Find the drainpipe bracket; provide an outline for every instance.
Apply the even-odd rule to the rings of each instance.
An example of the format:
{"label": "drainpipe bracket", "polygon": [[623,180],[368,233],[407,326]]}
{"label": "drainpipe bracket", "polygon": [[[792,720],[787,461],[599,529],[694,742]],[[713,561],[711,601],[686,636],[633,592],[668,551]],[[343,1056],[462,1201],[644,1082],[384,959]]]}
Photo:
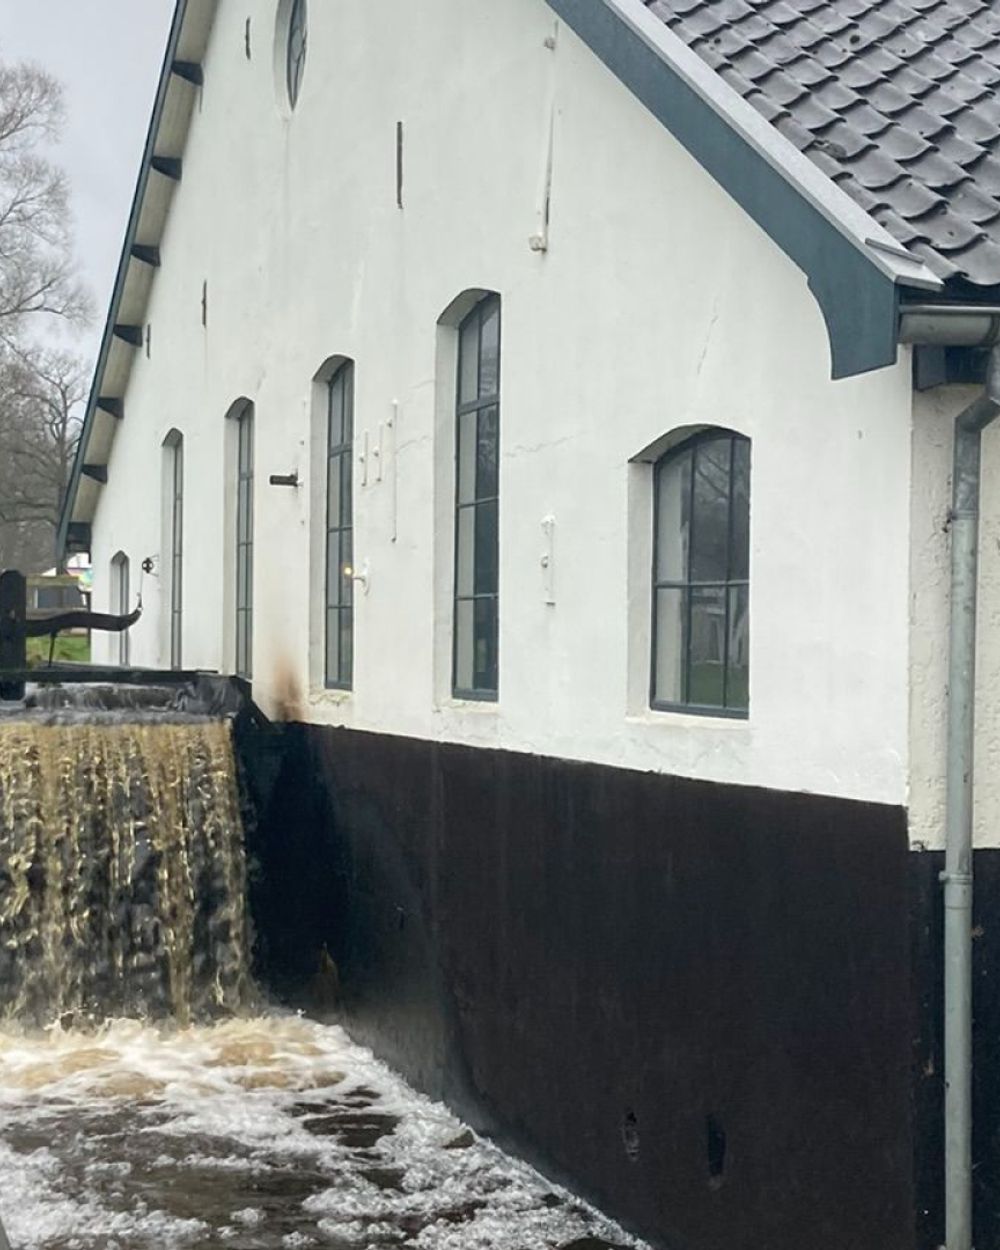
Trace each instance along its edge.
{"label": "drainpipe bracket", "polygon": [[944,888],[944,906],[947,911],[955,911],[971,913],[973,898],[973,877],[969,874],[941,872],[940,879]]}

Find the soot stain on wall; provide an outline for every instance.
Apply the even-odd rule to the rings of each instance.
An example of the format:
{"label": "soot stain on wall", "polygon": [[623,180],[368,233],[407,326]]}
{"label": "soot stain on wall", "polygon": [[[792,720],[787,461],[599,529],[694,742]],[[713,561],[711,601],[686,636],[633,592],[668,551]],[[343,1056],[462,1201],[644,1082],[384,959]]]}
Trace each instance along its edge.
{"label": "soot stain on wall", "polygon": [[288,726],[283,769],[255,839],[259,869],[255,907],[266,975],[293,1001],[307,998],[323,948],[337,961],[345,1022],[414,1082],[577,1186],[660,1245],[692,1250],[869,1250],[911,1250],[914,1243],[913,1044],[906,814],[899,808],[698,782],[551,759],[336,729]]}

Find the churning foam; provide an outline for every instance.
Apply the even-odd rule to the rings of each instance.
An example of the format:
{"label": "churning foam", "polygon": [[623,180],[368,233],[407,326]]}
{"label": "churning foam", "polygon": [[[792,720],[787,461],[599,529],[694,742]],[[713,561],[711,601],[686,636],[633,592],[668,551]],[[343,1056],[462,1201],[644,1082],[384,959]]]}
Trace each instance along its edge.
{"label": "churning foam", "polygon": [[236,1247],[257,1250],[314,1246],[350,1250],[406,1245],[421,1250],[538,1250],[575,1244],[638,1246],[607,1220],[463,1127],[446,1109],[416,1094],[339,1029],[281,1014],[190,1028],[158,1027],[120,1020],[88,1033],[53,1028],[40,1035],[0,1034],[0,1207],[12,1244],[20,1250],[147,1250],[175,1247]]}

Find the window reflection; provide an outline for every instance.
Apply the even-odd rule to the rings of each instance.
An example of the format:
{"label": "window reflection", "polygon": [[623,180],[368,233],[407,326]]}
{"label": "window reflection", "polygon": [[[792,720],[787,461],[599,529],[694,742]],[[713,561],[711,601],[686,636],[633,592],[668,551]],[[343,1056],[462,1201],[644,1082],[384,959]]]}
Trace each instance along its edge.
{"label": "window reflection", "polygon": [[745,715],[749,704],[749,555],[750,443],[745,437],[713,429],[670,450],[654,467],[654,569],[651,686],[651,705],[661,709],[686,708]]}

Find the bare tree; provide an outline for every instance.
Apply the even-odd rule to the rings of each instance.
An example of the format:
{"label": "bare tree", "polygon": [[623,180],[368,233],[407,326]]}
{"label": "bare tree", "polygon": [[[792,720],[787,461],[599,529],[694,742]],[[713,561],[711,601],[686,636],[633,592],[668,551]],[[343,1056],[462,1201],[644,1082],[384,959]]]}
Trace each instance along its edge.
{"label": "bare tree", "polygon": [[11,527],[22,536],[44,532],[49,552],[42,563],[51,563],[51,546],[78,441],[80,429],[80,409],[86,393],[83,364],[76,356],[61,350],[34,348],[28,350],[12,349],[0,363],[0,528]]}
{"label": "bare tree", "polygon": [[62,93],[57,83],[37,67],[26,63],[0,64],[0,337],[7,343],[18,341],[30,319],[45,315],[80,321],[89,313],[89,302],[73,271],[66,176],[46,157],[46,150],[58,135],[63,119]]}
{"label": "bare tree", "polygon": [[90,314],[89,298],[74,274],[67,182],[48,154],[64,120],[60,85],[34,64],[0,62],[0,568],[17,566],[31,572],[52,565],[55,529],[79,433],[79,410],[85,396],[83,363],[71,352],[41,343],[60,339],[60,325],[82,324]]}

